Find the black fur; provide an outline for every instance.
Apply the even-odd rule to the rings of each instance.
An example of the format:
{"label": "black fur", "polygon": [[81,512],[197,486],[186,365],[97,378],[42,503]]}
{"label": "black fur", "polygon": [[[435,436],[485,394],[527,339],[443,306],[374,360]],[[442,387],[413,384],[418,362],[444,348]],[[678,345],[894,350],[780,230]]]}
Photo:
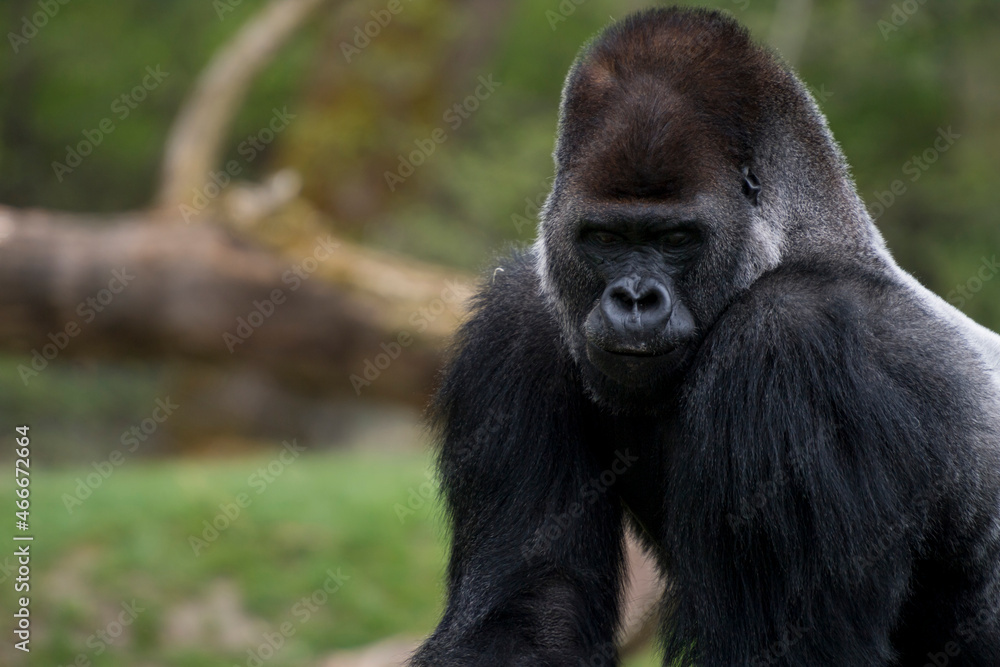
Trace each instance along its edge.
{"label": "black fur", "polygon": [[591,431],[597,422],[581,388],[579,374],[559,340],[558,327],[541,300],[531,264],[516,256],[480,295],[473,316],[458,335],[457,352],[438,395],[435,418],[445,433],[440,456],[440,471],[455,534],[449,571],[449,607],[436,634],[414,663],[420,665],[567,665],[571,656],[612,654],[622,563],[622,508],[607,497],[588,503],[587,483],[612,466],[614,456]]}
{"label": "black fur", "polygon": [[619,664],[615,649],[626,521],[638,531],[669,580],[662,631],[666,666],[997,667],[1000,663],[1000,338],[959,315],[896,267],[856,194],[844,162],[811,98],[792,73],[721,13],[654,9],[618,23],[585,49],[566,82],[556,157],[557,173],[535,249],[510,258],[485,286],[459,335],[432,414],[442,436],[440,470],[453,532],[447,610],[439,626],[413,659],[413,666],[605,666]]}

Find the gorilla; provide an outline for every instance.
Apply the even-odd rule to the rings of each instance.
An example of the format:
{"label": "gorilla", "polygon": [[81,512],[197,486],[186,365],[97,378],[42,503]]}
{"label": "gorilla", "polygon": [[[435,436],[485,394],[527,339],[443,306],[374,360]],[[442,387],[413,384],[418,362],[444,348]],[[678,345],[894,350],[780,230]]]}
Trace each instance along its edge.
{"label": "gorilla", "polygon": [[447,607],[438,627],[411,659],[414,666],[616,666],[625,531],[635,529],[670,583],[662,604],[660,634],[665,666],[1000,666],[1000,336],[968,319],[896,265],[858,195],[847,165],[815,101],[793,72],[725,14],[703,10],[659,8],[618,21],[585,47],[568,75],[561,103],[553,188],[543,208],[537,242],[491,271],[459,333],[430,416],[442,439],[438,464],[452,531]]}

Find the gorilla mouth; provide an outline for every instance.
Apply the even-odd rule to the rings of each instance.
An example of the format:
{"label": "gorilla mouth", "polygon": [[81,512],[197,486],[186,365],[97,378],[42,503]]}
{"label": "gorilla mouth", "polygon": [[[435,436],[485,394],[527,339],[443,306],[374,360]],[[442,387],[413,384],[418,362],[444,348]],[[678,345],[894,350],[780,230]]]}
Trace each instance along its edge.
{"label": "gorilla mouth", "polygon": [[616,349],[600,348],[605,352],[609,354],[621,357],[654,358],[664,356],[673,352],[676,348],[665,351],[659,351],[639,349],[630,349],[626,348],[620,349]]}
{"label": "gorilla mouth", "polygon": [[604,375],[618,383],[627,384],[651,384],[672,376],[680,367],[685,355],[684,347],[679,345],[664,349],[630,348],[620,347],[606,348],[589,341],[586,347],[587,357],[591,364]]}

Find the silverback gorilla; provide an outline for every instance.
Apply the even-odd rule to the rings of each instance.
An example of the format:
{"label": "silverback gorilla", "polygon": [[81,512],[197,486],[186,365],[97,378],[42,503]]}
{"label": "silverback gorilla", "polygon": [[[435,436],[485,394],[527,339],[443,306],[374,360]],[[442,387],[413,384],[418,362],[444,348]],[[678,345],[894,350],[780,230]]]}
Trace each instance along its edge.
{"label": "silverback gorilla", "polygon": [[438,628],[412,659],[415,666],[615,666],[626,522],[638,532],[668,578],[661,632],[666,665],[1000,667],[1000,336],[972,322],[896,266],[855,189],[847,165],[812,97],[792,72],[725,15],[703,10],[655,9],[615,23],[582,51],[565,84],[555,156],[556,174],[535,245],[491,272],[460,335],[431,414],[442,435],[439,467],[453,532],[446,610]]}

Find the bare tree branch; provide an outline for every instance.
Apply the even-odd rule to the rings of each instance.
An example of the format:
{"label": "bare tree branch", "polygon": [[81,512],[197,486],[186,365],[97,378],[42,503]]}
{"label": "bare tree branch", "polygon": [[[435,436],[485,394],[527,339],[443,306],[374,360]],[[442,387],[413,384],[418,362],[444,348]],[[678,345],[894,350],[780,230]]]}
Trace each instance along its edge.
{"label": "bare tree branch", "polygon": [[205,185],[211,169],[217,166],[226,130],[255,77],[272,59],[286,41],[325,0],[272,0],[237,33],[233,39],[218,52],[200,76],[172,126],[166,144],[157,204],[164,207],[179,205],[190,199],[193,191]]}

